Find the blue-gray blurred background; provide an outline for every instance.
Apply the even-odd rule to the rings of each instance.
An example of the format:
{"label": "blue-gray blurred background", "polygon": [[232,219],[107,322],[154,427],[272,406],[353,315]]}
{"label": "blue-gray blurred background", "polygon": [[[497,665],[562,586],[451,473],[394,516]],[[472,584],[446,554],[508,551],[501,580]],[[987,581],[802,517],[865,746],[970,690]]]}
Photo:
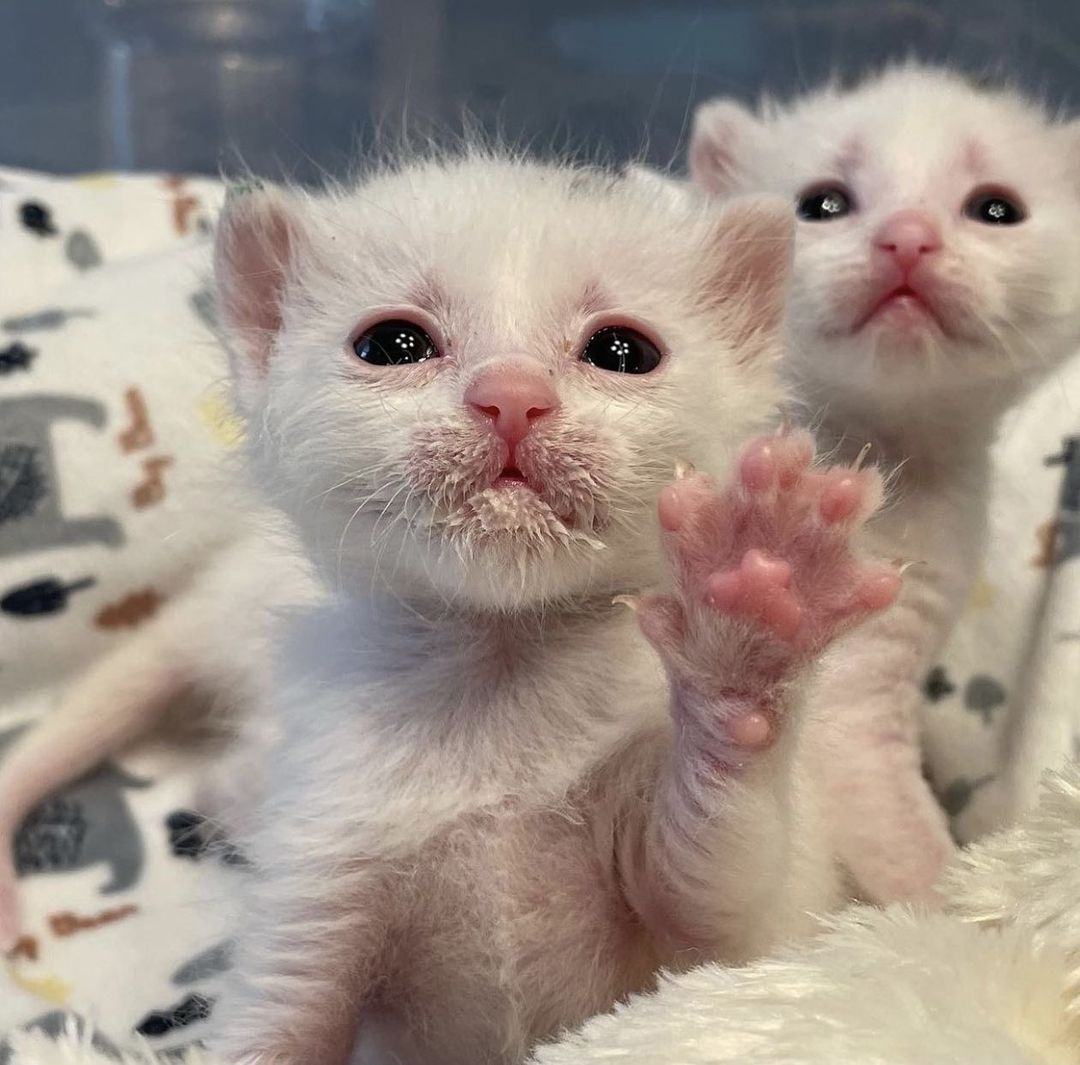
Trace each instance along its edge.
{"label": "blue-gray blurred background", "polygon": [[753,98],[765,87],[783,94],[818,81],[833,69],[846,73],[911,53],[950,61],[973,71],[1002,70],[1068,106],[1080,100],[1080,0],[713,0],[78,0],[0,0],[0,163],[60,172],[133,168],[213,173],[235,167],[238,157],[258,172],[310,180],[322,169],[338,175],[377,140],[392,142],[403,126],[415,133],[460,131],[465,114],[474,125],[547,150],[600,152],[619,159],[640,153],[656,164],[679,161],[692,103],[718,93]]}

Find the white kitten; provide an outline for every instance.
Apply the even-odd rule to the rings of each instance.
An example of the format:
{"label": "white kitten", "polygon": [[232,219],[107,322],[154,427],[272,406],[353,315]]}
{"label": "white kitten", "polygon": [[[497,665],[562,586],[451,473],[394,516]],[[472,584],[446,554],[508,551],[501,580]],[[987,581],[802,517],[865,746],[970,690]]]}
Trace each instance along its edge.
{"label": "white kitten", "polygon": [[898,608],[843,642],[814,699],[828,732],[821,770],[829,779],[839,852],[855,872],[860,888],[876,900],[927,897],[951,847],[945,822],[921,775],[916,721],[923,675],[954,623],[978,568],[984,535],[989,446],[1002,414],[1027,388],[1074,349],[1080,336],[1080,125],[1059,123],[1010,90],[976,90],[955,73],[904,65],[846,92],[831,87],[785,106],[766,104],[756,116],[730,100],[706,104],[697,114],[689,162],[695,183],[714,194],[767,190],[799,205],[787,370],[822,445],[850,458],[868,444],[879,463],[897,468],[894,504],[871,525],[874,551],[917,562]]}
{"label": "white kitten", "polygon": [[[651,983],[656,969],[713,957],[744,959],[809,927],[809,912],[835,904],[839,886],[799,755],[799,676],[836,633],[896,596],[895,574],[855,563],[848,538],[880,497],[876,475],[808,469],[813,450],[806,436],[771,436],[746,451],[730,488],[687,468],[669,485],[678,458],[718,474],[730,468],[732,445],[768,418],[777,394],[770,367],[780,335],[793,220],[784,201],[748,200],[721,212],[601,171],[537,165],[477,154],[379,174],[356,189],[310,199],[268,189],[231,202],[219,226],[218,275],[255,467],[339,593],[295,626],[274,687],[284,738],[267,777],[273,785],[247,849],[255,863],[233,987],[217,1008],[225,1056],[278,1065],[339,1065],[356,1040],[410,1065],[520,1062],[534,1042]],[[662,580],[668,555],[672,592],[613,604],[615,593],[641,593]]]}

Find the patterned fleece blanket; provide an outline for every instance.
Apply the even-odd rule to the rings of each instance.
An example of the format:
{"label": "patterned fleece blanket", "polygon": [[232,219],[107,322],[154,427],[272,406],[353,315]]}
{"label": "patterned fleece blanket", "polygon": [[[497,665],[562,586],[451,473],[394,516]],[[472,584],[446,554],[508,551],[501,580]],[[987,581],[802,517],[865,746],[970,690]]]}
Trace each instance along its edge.
{"label": "patterned fleece blanket", "polygon": [[[221,386],[222,358],[209,329],[210,302],[203,284],[208,236],[224,189],[216,182],[167,176],[95,176],[71,181],[0,169],[0,756],[19,731],[50,710],[87,664],[134,632],[188,581],[209,547],[232,533],[214,491],[214,471],[238,439]],[[17,836],[25,934],[11,956],[0,961],[0,1035],[28,1027],[55,1034],[68,1011],[91,1021],[102,1058],[139,1045],[166,1052],[197,1042],[214,1007],[218,981],[228,962],[231,882],[241,871],[201,847],[190,810],[198,746],[158,739],[97,770],[43,805]],[[994,815],[1001,738],[1013,721],[1028,721],[1020,762],[1026,778],[1071,751],[1080,665],[1080,535],[1080,450],[1068,442],[1080,423],[1080,361],[1049,380],[1010,420],[998,446],[991,551],[959,632],[926,683],[925,725],[929,773],[962,838],[976,834]],[[0,1065],[11,1056],[0,1041]]]}

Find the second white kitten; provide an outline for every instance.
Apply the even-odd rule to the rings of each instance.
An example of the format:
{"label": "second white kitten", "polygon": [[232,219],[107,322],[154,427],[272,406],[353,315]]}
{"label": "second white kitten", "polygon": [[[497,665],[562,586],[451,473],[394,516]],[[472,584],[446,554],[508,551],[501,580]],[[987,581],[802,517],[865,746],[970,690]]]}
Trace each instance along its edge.
{"label": "second white kitten", "polygon": [[977,573],[985,531],[990,445],[1005,410],[1080,343],[1080,125],[1057,122],[1013,91],[977,90],[955,73],[906,65],[848,91],[829,88],[785,106],[766,105],[758,115],[729,100],[706,104],[697,114],[690,158],[693,179],[713,195],[767,190],[796,204],[798,224],[787,368],[823,448],[851,461],[869,445],[873,459],[896,472],[892,503],[870,527],[874,551],[914,562],[898,608],[844,641],[818,686],[814,709],[824,722],[821,770],[828,780],[838,848],[865,893],[879,901],[928,897],[952,846],[944,818],[922,776],[917,724],[923,677],[957,618]]}

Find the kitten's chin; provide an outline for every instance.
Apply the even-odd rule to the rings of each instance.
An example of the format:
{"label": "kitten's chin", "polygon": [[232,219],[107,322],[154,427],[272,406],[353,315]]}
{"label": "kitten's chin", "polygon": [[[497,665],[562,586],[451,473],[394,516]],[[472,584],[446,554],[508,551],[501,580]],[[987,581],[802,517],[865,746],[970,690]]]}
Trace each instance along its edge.
{"label": "kitten's chin", "polygon": [[444,540],[465,557],[482,550],[524,557],[533,555],[544,557],[567,547],[582,546],[601,551],[603,545],[597,536],[607,524],[606,514],[593,500],[579,500],[576,505],[558,509],[525,483],[501,478],[491,487],[477,492],[464,503],[450,511],[436,511],[430,520]]}
{"label": "kitten's chin", "polygon": [[643,539],[590,513],[575,512],[572,517],[561,518],[549,504],[525,487],[495,487],[476,494],[467,507],[432,523],[425,573],[443,599],[476,608],[506,613],[535,607],[576,610],[580,604],[638,588],[657,579],[658,564]]}

